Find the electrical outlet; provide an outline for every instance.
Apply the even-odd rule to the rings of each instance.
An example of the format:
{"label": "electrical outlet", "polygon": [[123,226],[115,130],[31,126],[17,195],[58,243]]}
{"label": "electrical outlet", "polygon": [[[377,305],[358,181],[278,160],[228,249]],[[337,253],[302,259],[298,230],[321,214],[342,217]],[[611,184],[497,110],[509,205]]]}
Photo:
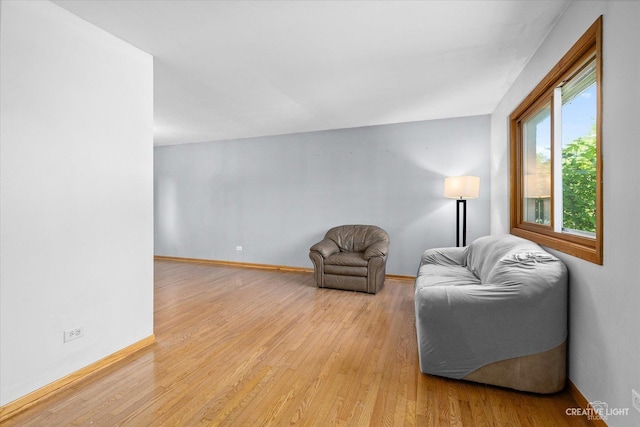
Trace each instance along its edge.
{"label": "electrical outlet", "polygon": [[636,391],[633,388],[632,390],[632,404],[635,409],[639,412],[640,412],[640,394]]}
{"label": "electrical outlet", "polygon": [[243,249],[243,247],[238,245],[237,247],[236,245],[236,251],[242,251]]}
{"label": "electrical outlet", "polygon": [[64,331],[64,341],[65,343],[83,336],[83,327],[77,327]]}

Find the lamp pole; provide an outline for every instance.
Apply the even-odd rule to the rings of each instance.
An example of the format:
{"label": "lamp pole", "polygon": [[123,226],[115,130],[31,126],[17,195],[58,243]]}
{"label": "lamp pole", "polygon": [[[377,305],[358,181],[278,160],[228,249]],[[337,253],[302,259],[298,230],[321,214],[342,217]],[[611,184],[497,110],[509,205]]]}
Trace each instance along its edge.
{"label": "lamp pole", "polygon": [[456,202],[456,214],[457,218],[456,227],[456,243],[457,247],[460,247],[460,212],[462,209],[462,247],[466,246],[466,199],[459,198]]}

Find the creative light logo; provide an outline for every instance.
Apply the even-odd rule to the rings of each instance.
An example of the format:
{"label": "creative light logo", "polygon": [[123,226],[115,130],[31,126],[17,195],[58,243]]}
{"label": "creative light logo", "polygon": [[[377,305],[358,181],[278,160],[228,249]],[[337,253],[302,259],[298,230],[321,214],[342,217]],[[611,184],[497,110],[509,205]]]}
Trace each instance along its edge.
{"label": "creative light logo", "polygon": [[598,401],[593,401],[595,402],[590,402],[589,404],[593,409],[600,419],[605,420],[608,418],[608,409],[609,411],[608,405],[606,402]]}
{"label": "creative light logo", "polygon": [[610,408],[606,402],[600,401],[592,401],[587,408],[567,408],[565,412],[567,416],[586,416],[588,420],[607,420],[609,416],[628,415],[629,413],[629,408]]}

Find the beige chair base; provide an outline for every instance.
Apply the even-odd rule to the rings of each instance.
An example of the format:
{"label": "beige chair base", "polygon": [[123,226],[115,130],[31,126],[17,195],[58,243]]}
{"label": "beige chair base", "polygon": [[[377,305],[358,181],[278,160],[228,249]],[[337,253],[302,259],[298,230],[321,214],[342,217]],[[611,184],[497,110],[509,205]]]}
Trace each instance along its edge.
{"label": "beige chair base", "polygon": [[566,379],[566,341],[560,345],[548,351],[536,354],[504,360],[486,365],[463,378],[465,380],[510,388],[518,390],[545,394],[558,392],[564,388]]}
{"label": "beige chair base", "polygon": [[368,292],[367,285],[367,277],[363,277],[349,276],[329,274],[325,273],[324,278],[324,283],[323,287],[341,290],[346,290],[364,292]]}

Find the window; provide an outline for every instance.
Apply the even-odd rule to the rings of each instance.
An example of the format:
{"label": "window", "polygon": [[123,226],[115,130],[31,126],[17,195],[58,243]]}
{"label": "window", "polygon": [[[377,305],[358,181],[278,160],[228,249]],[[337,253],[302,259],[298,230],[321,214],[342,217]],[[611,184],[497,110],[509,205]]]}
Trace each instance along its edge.
{"label": "window", "polygon": [[602,17],[600,17],[517,108],[510,116],[511,200],[511,233],[595,263],[602,264],[602,173],[601,142],[602,56],[601,49]]}

